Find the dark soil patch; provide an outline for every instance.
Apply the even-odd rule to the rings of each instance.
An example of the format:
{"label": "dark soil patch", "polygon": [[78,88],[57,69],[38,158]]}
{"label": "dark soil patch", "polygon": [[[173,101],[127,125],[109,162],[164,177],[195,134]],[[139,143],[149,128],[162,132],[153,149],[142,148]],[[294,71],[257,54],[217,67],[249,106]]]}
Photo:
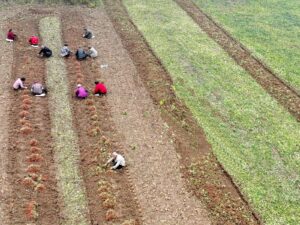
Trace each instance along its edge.
{"label": "dark soil patch", "polygon": [[230,34],[214,21],[211,17],[206,14],[199,8],[190,0],[174,0],[184,10],[185,10],[198,25],[235,60],[238,65],[242,66],[245,70],[249,72],[252,77],[273,97],[282,105],[300,122],[300,96],[298,92],[292,87],[282,80],[266,65],[260,60],[252,55],[250,51],[238,41],[231,36]]}
{"label": "dark soil patch", "polygon": [[[130,55],[136,67],[138,74],[143,81],[145,86],[148,90],[154,103],[161,109],[161,115],[170,128],[170,135],[175,134],[176,145],[176,149],[181,158],[182,169],[181,171],[189,188],[200,200],[204,202],[209,212],[214,224],[259,224],[259,221],[237,188],[212,154],[210,147],[201,128],[197,124],[191,113],[185,105],[177,98],[172,89],[172,81],[170,77],[135,26],[128,15],[120,0],[116,0],[112,1],[104,0],[105,8],[117,32],[122,39],[122,43]],[[163,99],[163,104],[160,103]]]}
{"label": "dark soil patch", "polygon": [[[101,183],[108,182],[110,187],[108,191],[116,201],[113,208],[117,213],[117,218],[112,220],[113,223],[120,223],[131,219],[136,220],[136,224],[140,224],[138,207],[137,203],[134,199],[133,191],[125,171],[120,172],[112,172],[102,167],[108,158],[110,152],[116,149],[120,149],[118,142],[119,137],[111,119],[110,109],[105,97],[96,97],[92,96],[92,91],[94,87],[94,81],[102,78],[98,66],[93,59],[88,59],[79,63],[75,60],[75,55],[66,60],[69,77],[69,85],[70,91],[73,95],[77,84],[80,83],[91,92],[88,99],[84,100],[78,100],[73,97],[72,100],[74,120],[74,126],[78,134],[81,157],[81,169],[86,189],[91,220],[95,224],[107,224],[104,219],[108,219],[107,214],[107,204],[103,204],[103,200],[101,200],[99,189]],[[77,11],[73,11],[66,14],[64,12],[62,18],[63,34],[64,40],[74,52],[80,46],[87,48],[89,45],[89,41],[82,38],[83,28],[85,24],[81,15]]]}
{"label": "dark soil patch", "polygon": [[[47,98],[40,98],[31,96],[28,90],[20,91],[12,91],[12,102],[15,102],[10,107],[11,113],[9,119],[10,126],[9,131],[9,144],[8,167],[10,183],[12,190],[12,197],[10,201],[10,216],[11,224],[26,224],[30,222],[35,222],[38,224],[59,224],[59,219],[58,194],[56,190],[55,168],[53,159],[50,120]],[[37,57],[39,49],[33,48],[26,42],[31,34],[38,34],[38,22],[40,18],[32,15],[26,10],[17,16],[9,24],[18,34],[18,40],[14,45],[14,51],[13,72],[11,82],[12,83],[20,76],[26,77],[26,83],[29,87],[35,80],[44,83],[45,77],[45,65],[44,60]],[[20,116],[21,111],[26,116]],[[31,142],[34,138],[37,142]],[[37,205],[31,203],[36,201]]]}

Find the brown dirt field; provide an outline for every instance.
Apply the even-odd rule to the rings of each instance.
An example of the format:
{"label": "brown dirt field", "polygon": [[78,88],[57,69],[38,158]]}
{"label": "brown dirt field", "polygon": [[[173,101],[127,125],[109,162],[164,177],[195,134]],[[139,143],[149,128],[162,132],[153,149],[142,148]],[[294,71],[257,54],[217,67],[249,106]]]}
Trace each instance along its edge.
{"label": "brown dirt field", "polygon": [[[25,224],[31,222],[38,224],[59,224],[59,220],[58,195],[56,189],[55,168],[53,159],[50,130],[51,132],[47,98],[42,98],[31,96],[28,90],[20,91],[15,91],[11,90],[11,100],[15,102],[10,106],[10,112],[9,121],[10,125],[9,132],[9,143],[8,166],[10,185],[12,189],[12,195],[10,201],[10,211],[9,215],[11,224]],[[18,77],[22,76],[26,77],[26,85],[30,86],[35,80],[44,83],[45,77],[45,65],[44,60],[38,58],[37,53],[39,49],[30,47],[27,41],[29,36],[33,34],[38,34],[38,25],[39,17],[32,14],[25,10],[19,14],[7,25],[12,27],[17,31],[18,37],[18,41],[14,43],[13,52],[13,72],[10,81],[11,85]],[[27,129],[32,131],[26,134],[20,131],[25,122]],[[38,154],[43,160],[29,158],[33,153]],[[37,202],[37,208],[28,209],[30,202]],[[36,139],[38,143],[33,150],[32,148],[31,139]],[[28,116],[22,117],[18,114],[22,111],[28,111]],[[26,185],[24,178],[31,182]],[[24,101],[25,97],[28,100]]]}
{"label": "brown dirt field", "polygon": [[214,21],[211,17],[206,14],[197,6],[190,0],[173,0],[184,10],[185,10],[198,25],[204,31],[230,55],[236,62],[239,65],[249,72],[252,77],[273,97],[282,105],[300,122],[300,94],[292,87],[279,78],[271,69],[260,60],[252,55],[250,51],[238,41],[231,36],[230,34]]}
{"label": "brown dirt field", "polygon": [[[112,148],[114,148],[117,139],[113,123],[110,118],[110,110],[105,97],[101,98],[90,96],[88,100],[78,100],[72,97],[72,102],[74,113],[75,122],[74,127],[76,128],[79,138],[79,143],[81,155],[81,169],[86,187],[90,213],[90,217],[95,224],[107,224],[104,219],[107,211],[101,202],[100,198],[96,194],[99,188],[98,181],[107,181],[112,184],[112,194],[118,200],[114,208],[117,213],[117,218],[111,221],[120,224],[125,221],[131,219],[136,220],[138,225],[139,218],[138,205],[134,199],[134,195],[126,174],[122,173],[121,174],[103,170],[101,168],[108,158],[108,152],[112,152]],[[91,59],[77,63],[75,57],[70,57],[66,62],[69,74],[69,84],[70,92],[73,94],[79,78],[81,80],[81,84],[92,92],[95,80],[101,78],[95,62]],[[63,33],[64,41],[68,43],[70,48],[75,50],[80,46],[87,48],[89,42],[82,38],[83,28],[85,25],[83,19],[79,13],[75,10],[62,17]],[[104,146],[103,141],[100,137],[106,137],[111,140],[111,144]],[[95,133],[90,132],[99,127],[99,131]],[[90,119],[95,115],[99,118],[95,120]],[[105,147],[107,152],[102,152]],[[95,111],[89,108],[95,107]],[[76,19],[76,25],[73,23]],[[75,66],[77,64],[80,66]]]}
{"label": "brown dirt field", "polygon": [[[175,146],[180,158],[181,165],[181,171],[186,180],[189,189],[199,198],[204,202],[209,211],[210,215],[214,220],[213,224],[256,224],[260,223],[257,215],[250,207],[233,182],[230,177],[223,169],[211,152],[211,150],[201,129],[193,118],[191,112],[186,108],[184,104],[177,99],[172,89],[172,80],[134,25],[120,1],[105,1],[106,10],[109,15],[114,27],[122,39],[122,44],[128,52],[137,70],[137,76],[142,80],[150,95],[154,103],[160,108],[162,117],[170,128],[169,135],[174,137]],[[165,99],[163,106],[159,103],[161,99]]]}

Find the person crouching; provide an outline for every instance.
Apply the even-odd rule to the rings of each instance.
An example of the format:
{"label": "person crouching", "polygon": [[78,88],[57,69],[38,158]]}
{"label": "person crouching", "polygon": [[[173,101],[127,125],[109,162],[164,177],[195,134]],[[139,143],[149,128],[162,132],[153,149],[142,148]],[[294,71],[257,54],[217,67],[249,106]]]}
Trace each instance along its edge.
{"label": "person crouching", "polygon": [[39,55],[42,57],[44,57],[48,58],[52,56],[52,51],[47,47],[42,45],[41,48],[40,53],[39,51]]}
{"label": "person crouching", "polygon": [[84,99],[88,97],[88,92],[84,87],[83,88],[81,84],[78,84],[75,92],[76,97],[80,99]]}
{"label": "person crouching", "polygon": [[125,167],[125,160],[123,156],[122,155],[115,152],[114,153],[113,151],[112,156],[106,163],[105,166],[109,165],[110,164],[114,165],[111,168],[112,170],[121,169],[124,167]]}
{"label": "person crouching", "polygon": [[105,95],[107,93],[107,89],[103,82],[95,81],[95,86],[96,84],[94,91],[94,95],[97,96]]}
{"label": "person crouching", "polygon": [[35,82],[34,83],[31,87],[31,91],[32,95],[37,96],[45,96],[47,94],[47,90],[41,83]]}

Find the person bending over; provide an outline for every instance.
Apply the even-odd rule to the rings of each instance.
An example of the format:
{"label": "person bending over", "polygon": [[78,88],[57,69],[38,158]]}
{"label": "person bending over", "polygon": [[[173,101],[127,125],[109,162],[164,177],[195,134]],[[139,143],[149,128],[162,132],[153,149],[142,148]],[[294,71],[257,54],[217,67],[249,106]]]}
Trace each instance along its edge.
{"label": "person bending over", "polygon": [[82,47],[79,47],[78,50],[77,49],[75,56],[76,54],[76,59],[78,60],[82,60],[86,59],[87,55],[85,51],[84,51]]}
{"label": "person bending over", "polygon": [[32,46],[37,47],[39,43],[39,38],[38,37],[33,35],[33,36],[30,37],[29,42]]}
{"label": "person bending over", "polygon": [[86,28],[84,28],[84,31],[83,38],[90,39],[92,39],[94,37],[91,31]]}
{"label": "person bending over", "polygon": [[9,29],[8,33],[7,34],[7,39],[5,40],[10,41],[15,41],[17,37],[17,35],[13,33],[12,29]]}
{"label": "person bending over", "polygon": [[34,83],[31,87],[31,91],[32,95],[39,96],[45,96],[47,93],[47,89],[44,87],[43,86],[41,83],[35,82]]}
{"label": "person bending over", "polygon": [[80,99],[84,99],[88,97],[88,92],[84,87],[83,88],[81,84],[78,84],[75,92],[76,97]]}
{"label": "person bending over", "polygon": [[48,58],[52,56],[52,51],[47,47],[42,45],[41,48],[40,53],[39,51],[39,55],[42,57],[44,57]]}
{"label": "person bending over", "polygon": [[103,82],[95,81],[95,86],[96,84],[94,91],[94,95],[96,96],[105,95],[107,93],[107,89]]}
{"label": "person bending over", "polygon": [[67,57],[66,58],[70,56],[71,52],[69,48],[68,49],[68,44],[64,44],[64,45],[61,49],[61,54],[59,54],[63,57]]}
{"label": "person bending over", "polygon": [[87,51],[87,55],[92,58],[96,58],[98,55],[98,53],[94,47],[89,47],[89,50]]}
{"label": "person bending over", "polygon": [[14,90],[25,89],[28,87],[24,86],[24,81],[25,83],[26,78],[22,77],[23,78],[19,78],[14,82],[13,87]]}
{"label": "person bending over", "polygon": [[106,163],[105,166],[109,165],[107,164],[111,164],[114,165],[110,168],[114,170],[117,169],[123,169],[121,168],[125,167],[125,160],[123,156],[122,155],[115,152],[114,153],[113,151],[112,156]]}

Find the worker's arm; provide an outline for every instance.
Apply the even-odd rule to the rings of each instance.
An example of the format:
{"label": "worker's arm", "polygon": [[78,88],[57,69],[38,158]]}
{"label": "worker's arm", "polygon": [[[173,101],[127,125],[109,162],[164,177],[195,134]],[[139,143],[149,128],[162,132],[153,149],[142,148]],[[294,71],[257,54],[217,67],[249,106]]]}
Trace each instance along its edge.
{"label": "worker's arm", "polygon": [[111,158],[106,162],[105,166],[106,166],[114,160],[113,156],[112,158]]}
{"label": "worker's arm", "polygon": [[118,160],[116,164],[115,165],[111,167],[111,169],[115,169],[120,165],[121,161],[122,160]]}

